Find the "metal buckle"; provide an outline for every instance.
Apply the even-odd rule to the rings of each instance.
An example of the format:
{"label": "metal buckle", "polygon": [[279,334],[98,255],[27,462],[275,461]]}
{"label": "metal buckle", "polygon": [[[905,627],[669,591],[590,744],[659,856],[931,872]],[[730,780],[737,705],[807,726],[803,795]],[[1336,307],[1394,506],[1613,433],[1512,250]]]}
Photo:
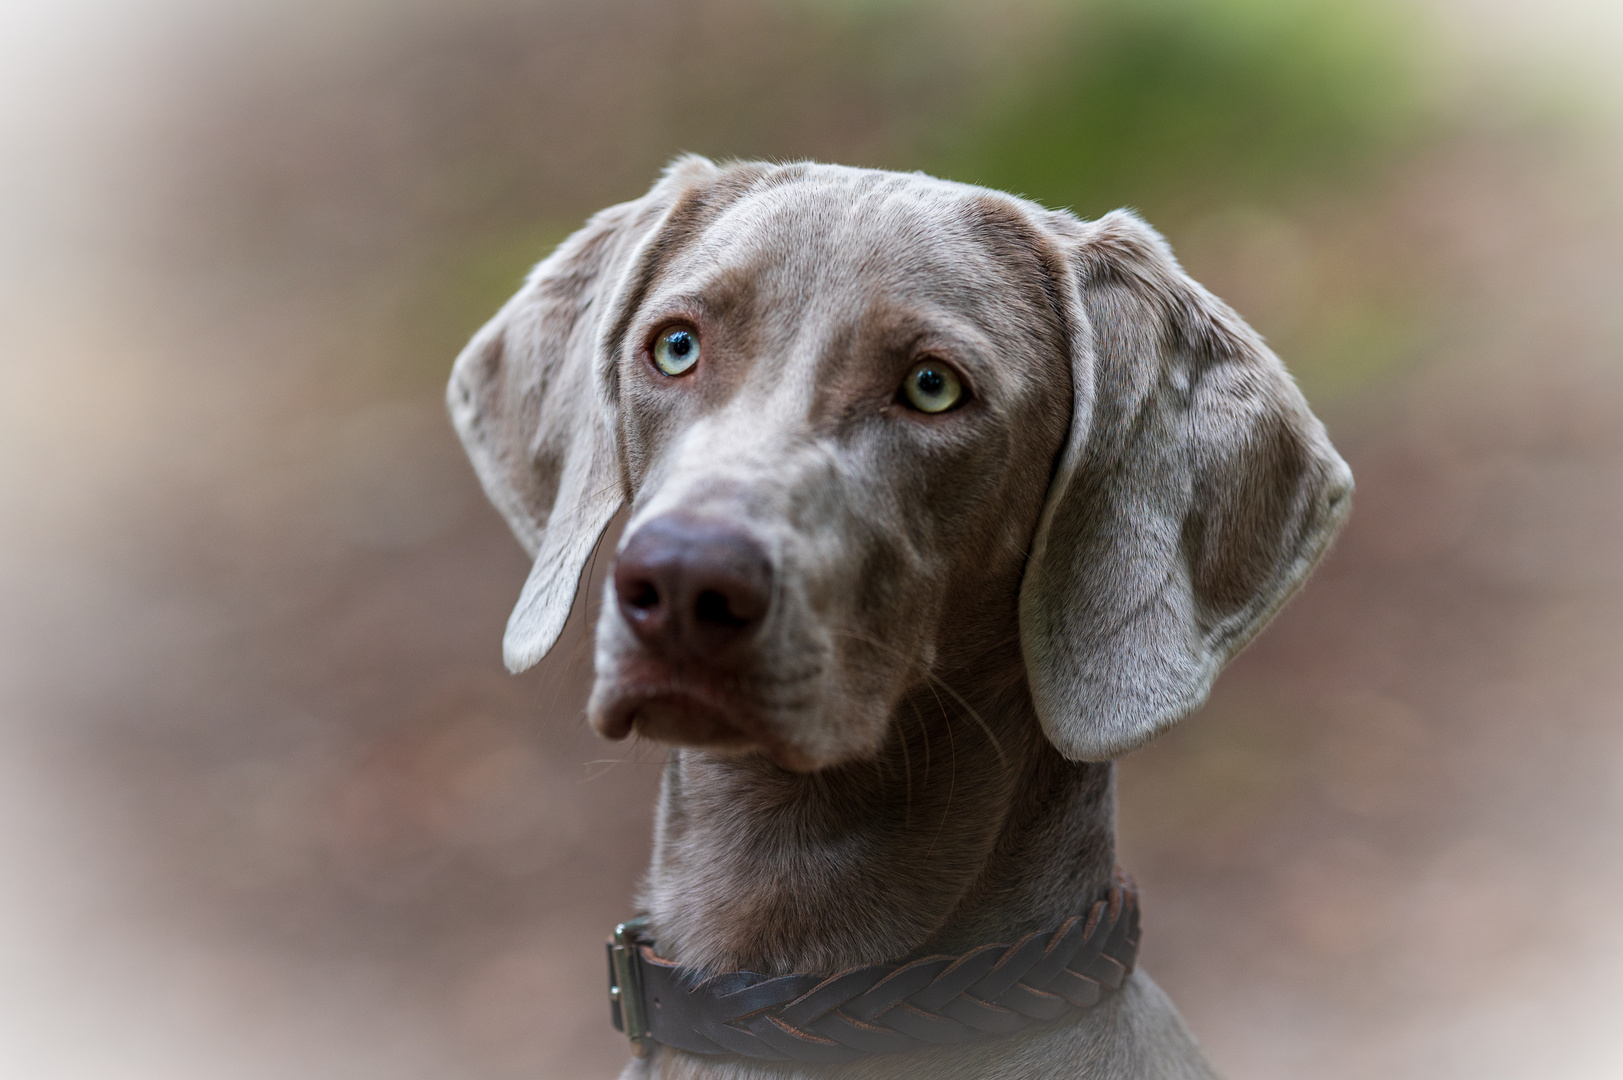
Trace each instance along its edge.
{"label": "metal buckle", "polygon": [[645,1014],[637,963],[638,940],[649,924],[649,916],[642,915],[617,925],[607,944],[610,1004],[612,1021],[616,1029],[625,1033],[630,1041],[633,1055],[641,1059],[649,1054],[653,1043]]}

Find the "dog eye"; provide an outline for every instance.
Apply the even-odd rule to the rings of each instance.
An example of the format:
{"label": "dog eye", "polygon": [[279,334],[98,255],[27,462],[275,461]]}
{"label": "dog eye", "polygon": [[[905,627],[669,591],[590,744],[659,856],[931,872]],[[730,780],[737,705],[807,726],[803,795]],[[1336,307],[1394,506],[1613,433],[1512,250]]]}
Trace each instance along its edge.
{"label": "dog eye", "polygon": [[908,405],[919,411],[933,414],[950,410],[960,403],[964,395],[961,381],[951,367],[937,361],[927,360],[914,366],[902,384],[902,396]]}
{"label": "dog eye", "polygon": [[697,332],[687,326],[673,326],[661,332],[654,342],[652,356],[655,364],[661,372],[669,376],[679,376],[691,370],[700,358],[700,347]]}

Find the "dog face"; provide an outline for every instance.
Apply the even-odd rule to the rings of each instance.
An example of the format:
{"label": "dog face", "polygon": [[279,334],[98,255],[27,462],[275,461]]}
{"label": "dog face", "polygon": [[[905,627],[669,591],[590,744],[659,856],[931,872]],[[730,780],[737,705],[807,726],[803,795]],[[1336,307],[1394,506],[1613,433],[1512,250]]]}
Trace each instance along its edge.
{"label": "dog face", "polygon": [[529,666],[556,640],[590,549],[622,504],[631,507],[597,629],[596,681],[587,713],[600,733],[770,754],[782,767],[810,771],[875,752],[904,692],[1015,640],[1045,733],[1068,757],[1099,759],[1131,749],[1200,703],[1220,667],[1296,588],[1327,545],[1348,506],[1351,478],[1279,363],[1232,312],[1185,277],[1155,233],[1129,214],[1087,223],[993,192],[923,177],[823,166],[714,165],[680,160],[644,199],[607,210],[558,249],[457,360],[450,409],[487,490],[537,559],[505,640],[510,667]]}
{"label": "dog face", "polygon": [[1010,637],[1019,575],[1072,409],[1063,319],[1044,287],[1058,254],[1004,202],[917,178],[830,170],[771,187],[667,228],[664,249],[629,288],[607,344],[618,405],[618,446],[631,513],[597,632],[597,685],[587,712],[599,731],[614,738],[631,731],[677,743],[766,748],[782,765],[811,769],[874,750],[899,696],[938,659],[943,617],[976,591],[1000,594]]}

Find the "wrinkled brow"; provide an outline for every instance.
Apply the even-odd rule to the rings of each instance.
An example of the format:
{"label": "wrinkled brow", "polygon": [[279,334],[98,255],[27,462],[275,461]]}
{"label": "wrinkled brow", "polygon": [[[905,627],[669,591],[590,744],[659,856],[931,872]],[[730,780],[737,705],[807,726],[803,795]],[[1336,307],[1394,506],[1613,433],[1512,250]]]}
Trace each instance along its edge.
{"label": "wrinkled brow", "polygon": [[962,365],[971,376],[988,365],[988,359],[996,347],[988,330],[967,314],[934,305],[880,300],[872,304],[852,328],[855,337],[871,351],[906,362],[925,354]]}
{"label": "wrinkled brow", "polygon": [[742,267],[725,267],[711,270],[700,276],[694,274],[691,267],[677,267],[667,274],[668,282],[656,282],[642,301],[640,315],[645,317],[651,313],[669,311],[687,313],[695,317],[720,323],[733,323],[750,317],[759,310],[761,289],[759,272]]}

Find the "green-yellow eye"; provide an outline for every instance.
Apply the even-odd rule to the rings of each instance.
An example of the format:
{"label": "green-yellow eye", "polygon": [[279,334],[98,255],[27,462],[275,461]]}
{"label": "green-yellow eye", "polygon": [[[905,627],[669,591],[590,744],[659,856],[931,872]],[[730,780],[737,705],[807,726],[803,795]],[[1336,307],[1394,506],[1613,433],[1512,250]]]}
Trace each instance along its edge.
{"label": "green-yellow eye", "polygon": [[927,360],[914,366],[902,383],[902,394],[908,405],[925,413],[940,413],[953,408],[960,403],[964,395],[961,381],[951,367],[937,361]]}
{"label": "green-yellow eye", "polygon": [[662,331],[653,343],[652,356],[655,364],[661,372],[669,376],[679,376],[691,370],[700,358],[700,347],[697,332],[690,327],[678,325]]}

